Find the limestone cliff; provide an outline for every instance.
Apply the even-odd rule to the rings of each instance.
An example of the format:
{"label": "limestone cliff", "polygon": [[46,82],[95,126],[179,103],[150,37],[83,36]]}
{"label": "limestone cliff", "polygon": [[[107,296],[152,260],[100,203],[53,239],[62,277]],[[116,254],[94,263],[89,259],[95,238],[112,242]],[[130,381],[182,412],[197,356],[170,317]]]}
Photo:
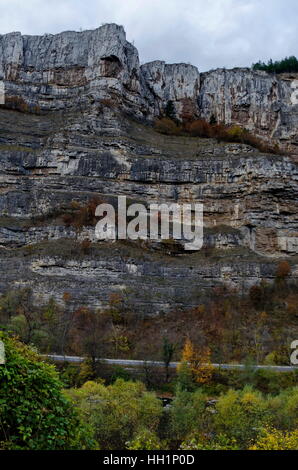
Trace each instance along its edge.
{"label": "limestone cliff", "polygon": [[[67,32],[56,35],[26,36],[16,33],[0,36],[0,79],[4,82],[6,102],[11,104],[17,99],[26,104],[25,112],[0,108],[0,258],[3,274],[0,280],[0,291],[29,285],[40,302],[53,295],[59,300],[67,291],[78,304],[102,307],[112,291],[129,291],[137,309],[148,314],[160,313],[176,307],[193,306],[205,291],[221,283],[240,291],[263,279],[274,279],[277,259],[287,258],[291,261],[293,278],[298,276],[298,252],[297,201],[298,169],[293,155],[266,155],[246,145],[219,143],[214,140],[164,136],[157,133],[148,125],[164,108],[169,100],[173,101],[178,117],[188,113],[208,119],[213,115],[220,121],[241,124],[266,139],[276,140],[292,151],[297,150],[298,98],[298,80],[289,76],[278,77],[247,69],[217,70],[200,74],[196,67],[186,64],[168,64],[156,61],[140,66],[137,49],[127,42],[123,28],[112,24],[93,31]],[[130,200],[146,203],[161,201],[196,201],[204,204],[204,248],[201,252],[185,254],[181,247],[158,243],[129,242],[99,243],[94,239],[94,226],[75,227],[66,224],[62,216],[76,204],[85,204],[95,195],[113,203],[118,195],[126,195]],[[90,250],[81,249],[81,242],[87,239],[94,242]]]}
{"label": "limestone cliff", "polygon": [[79,32],[70,31],[54,35],[48,34],[41,36],[23,36],[19,33],[12,33],[0,36],[0,77],[4,82],[7,96],[21,96],[30,104],[38,104],[43,110],[79,107],[99,99],[112,99],[120,106],[136,115],[152,118],[159,114],[169,100],[173,100],[179,117],[185,112],[192,112],[208,119],[213,114],[218,120],[227,123],[238,123],[266,138],[274,139],[292,151],[297,151],[298,139],[298,77],[287,74],[277,76],[249,69],[217,70],[200,74],[195,66],[184,64],[166,64],[160,61],[151,62],[140,67],[138,53],[135,47],[126,41],[125,33],[123,27],[113,24],[107,24],[95,30]]}

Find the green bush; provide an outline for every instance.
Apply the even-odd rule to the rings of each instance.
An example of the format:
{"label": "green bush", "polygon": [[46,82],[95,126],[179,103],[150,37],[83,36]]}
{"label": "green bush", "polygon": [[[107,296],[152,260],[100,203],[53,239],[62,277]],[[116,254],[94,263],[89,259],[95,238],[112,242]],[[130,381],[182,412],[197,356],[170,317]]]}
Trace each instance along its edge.
{"label": "green bush", "polygon": [[157,450],[164,449],[163,445],[156,434],[156,433],[153,432],[147,429],[142,429],[136,434],[132,440],[127,443],[127,448],[130,450]]}
{"label": "green bush", "polygon": [[53,366],[41,361],[37,353],[17,340],[9,337],[2,332],[0,337],[5,346],[6,363],[0,367],[0,447],[9,449],[50,450],[85,448],[93,445],[87,430],[81,425],[77,414],[73,409],[70,402],[62,393],[62,385]]}
{"label": "green bush", "polygon": [[272,398],[269,398],[269,406],[271,411],[272,417],[272,423],[275,428],[287,431],[293,431],[298,428],[298,387],[294,387],[294,388],[286,390],[282,392],[278,395]]}
{"label": "green bush", "polygon": [[112,367],[112,371],[111,382],[114,382],[118,379],[122,379],[126,381],[129,381],[131,377],[131,376],[130,372],[123,367],[119,366],[120,365],[116,365]]}
{"label": "green bush", "polygon": [[175,398],[172,403],[170,411],[170,433],[171,438],[179,442],[185,438],[188,435],[194,432],[198,432],[204,429],[206,430],[208,419],[208,412],[206,412],[206,396],[199,390],[193,393],[182,390],[178,390]]}
{"label": "green bush", "polygon": [[220,397],[216,406],[216,413],[214,416],[214,421],[215,429],[217,434],[226,434],[230,439],[234,439],[241,448],[246,448],[248,442],[252,442],[256,439],[260,431],[266,424],[270,423],[270,415],[268,411],[268,405],[262,395],[258,392],[249,387],[245,387],[242,391],[231,390]]}
{"label": "green bush", "polygon": [[94,436],[100,448],[105,449],[121,449],[125,448],[127,442],[132,440],[137,433],[144,429],[154,433],[158,426],[160,417],[162,413],[162,407],[161,403],[154,394],[146,391],[144,385],[139,382],[126,382],[122,379],[117,379],[115,383],[106,387],[104,385],[94,382],[87,382],[79,389],[72,389],[67,391],[67,394],[77,407],[83,420],[91,424],[94,434]]}

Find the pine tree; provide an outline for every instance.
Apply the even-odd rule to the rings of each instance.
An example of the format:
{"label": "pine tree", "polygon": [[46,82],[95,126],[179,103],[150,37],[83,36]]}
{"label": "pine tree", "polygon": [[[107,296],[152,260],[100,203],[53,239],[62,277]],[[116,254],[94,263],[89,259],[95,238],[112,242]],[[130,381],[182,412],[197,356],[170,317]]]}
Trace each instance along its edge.
{"label": "pine tree", "polygon": [[265,71],[269,73],[293,73],[298,72],[298,60],[295,56],[291,56],[283,59],[279,61],[275,61],[275,63],[271,58],[267,63],[260,61],[252,65],[253,70],[260,70]]}
{"label": "pine tree", "polygon": [[209,120],[210,125],[215,125],[217,124],[217,120],[214,114],[212,114],[210,118],[210,122]]}
{"label": "pine tree", "polygon": [[166,117],[167,117],[173,120],[174,121],[176,121],[176,113],[174,104],[172,100],[169,100],[165,108],[165,113]]}

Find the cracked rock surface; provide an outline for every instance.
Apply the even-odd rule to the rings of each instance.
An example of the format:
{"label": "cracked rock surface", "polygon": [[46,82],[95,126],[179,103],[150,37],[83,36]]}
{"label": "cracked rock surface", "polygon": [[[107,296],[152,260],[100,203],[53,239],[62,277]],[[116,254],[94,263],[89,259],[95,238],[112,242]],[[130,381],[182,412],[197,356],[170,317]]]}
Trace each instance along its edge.
{"label": "cracked rock surface", "polygon": [[[186,111],[208,119],[213,115],[224,122],[241,124],[264,138],[281,142],[283,148],[294,149],[297,142],[298,106],[295,77],[286,76],[278,77],[247,69],[217,70],[200,74],[196,67],[186,64],[169,65],[157,60],[140,66],[137,50],[127,42],[123,28],[116,25],[105,25],[93,31],[67,32],[56,35],[26,36],[16,33],[0,36],[0,79],[4,80],[6,97],[22,97],[29,107],[26,113],[0,108],[0,258],[1,268],[0,291],[27,286],[31,287],[38,302],[44,302],[53,295],[59,302],[67,291],[77,304],[100,308],[105,307],[112,291],[128,292],[134,309],[147,315],[161,314],[173,309],[193,306],[213,287],[223,283],[240,292],[263,279],[272,282],[278,260],[288,259],[292,266],[292,277],[298,277],[298,241],[297,208],[298,170],[295,156],[263,154],[247,145],[218,142],[212,139],[167,136],[156,133],[149,124],[172,99],[179,117]],[[149,204],[153,202],[196,202],[204,204],[204,247],[198,252],[185,252],[178,243],[129,241],[100,242],[95,239],[94,226],[78,226],[65,222],[65,216],[76,208],[85,207],[93,197],[116,205],[118,195],[126,195],[128,201]],[[93,243],[85,249],[83,243],[86,239]]]}

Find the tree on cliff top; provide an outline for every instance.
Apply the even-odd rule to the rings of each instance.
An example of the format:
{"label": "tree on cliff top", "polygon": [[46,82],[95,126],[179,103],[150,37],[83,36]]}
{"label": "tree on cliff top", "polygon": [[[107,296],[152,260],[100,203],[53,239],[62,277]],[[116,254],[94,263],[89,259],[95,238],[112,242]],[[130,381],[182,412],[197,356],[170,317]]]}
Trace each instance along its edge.
{"label": "tree on cliff top", "polygon": [[297,72],[298,74],[298,59],[294,56],[289,56],[291,57],[286,57],[286,58],[279,61],[275,61],[273,62],[271,58],[267,63],[260,61],[252,65],[253,70],[261,70],[265,71],[269,73],[293,73]]}

